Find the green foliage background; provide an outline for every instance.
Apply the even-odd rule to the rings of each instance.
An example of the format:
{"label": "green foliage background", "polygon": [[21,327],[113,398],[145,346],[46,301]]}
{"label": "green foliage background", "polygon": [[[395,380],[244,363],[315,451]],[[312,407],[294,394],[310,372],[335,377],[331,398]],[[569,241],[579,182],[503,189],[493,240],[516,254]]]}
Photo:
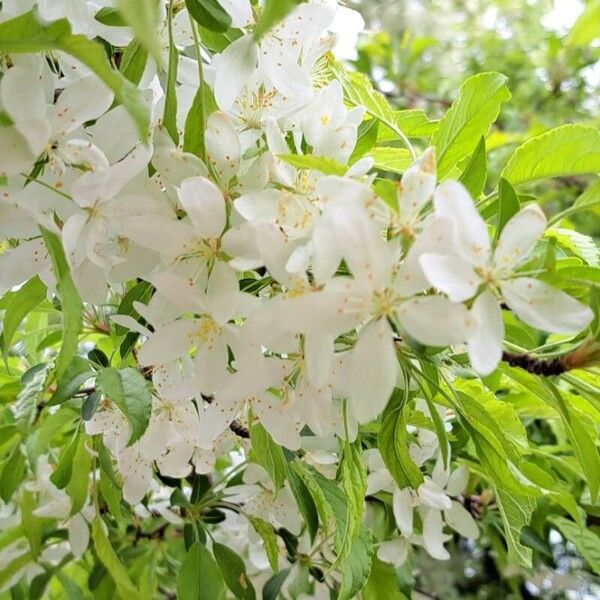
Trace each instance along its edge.
{"label": "green foliage background", "polygon": [[[371,79],[392,105],[400,109],[420,109],[433,119],[442,117],[455,98],[459,87],[468,76],[494,70],[507,75],[511,98],[504,106],[486,142],[488,174],[484,193],[489,193],[497,186],[500,172],[516,147],[527,139],[568,123],[579,123],[598,128],[600,124],[600,2],[537,0],[357,0],[349,4],[363,13],[370,35],[360,43],[354,65]],[[558,526],[539,546],[535,531],[528,530],[529,541],[537,546],[538,569],[526,582],[515,572],[498,572],[498,563],[491,558],[495,543],[489,536],[452,554],[450,565],[443,569],[423,551],[416,559],[417,586],[426,598],[503,598],[512,593],[526,597],[600,599],[600,579],[585,572],[585,563],[575,547],[561,536]],[[561,221],[561,226],[587,234],[595,240],[593,264],[598,265],[597,247],[600,236],[600,193],[596,176],[565,176],[541,181],[528,186],[527,193],[535,197],[550,218],[571,206],[591,186],[587,196],[597,204],[584,213],[576,213]],[[551,444],[556,440],[547,422],[532,420],[528,425],[528,432],[538,443]],[[573,28],[575,18],[586,9],[585,13]],[[597,524],[592,517],[588,523],[592,528]]]}

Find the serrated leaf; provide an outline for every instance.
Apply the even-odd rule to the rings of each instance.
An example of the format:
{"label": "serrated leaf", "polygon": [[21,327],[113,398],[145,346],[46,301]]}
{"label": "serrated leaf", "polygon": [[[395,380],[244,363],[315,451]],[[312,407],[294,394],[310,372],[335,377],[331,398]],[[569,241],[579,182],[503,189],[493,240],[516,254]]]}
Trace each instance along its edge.
{"label": "serrated leaf", "polygon": [[577,124],[567,124],[548,131],[527,141],[515,150],[501,174],[506,179],[514,186],[538,179],[594,173],[600,172],[600,133],[598,129]]}
{"label": "serrated leaf", "polygon": [[401,138],[399,131],[401,131],[397,123],[397,118],[396,113],[382,94],[373,88],[373,85],[367,76],[358,72],[345,71],[340,65],[335,64],[332,67],[333,72],[342,85],[344,92],[345,99],[351,104],[355,106],[362,106],[368,114],[382,122],[394,134],[389,140],[397,140]]}
{"label": "serrated leaf", "polygon": [[286,471],[286,461],[281,446],[275,443],[271,436],[260,423],[256,422],[251,424],[249,428],[251,444],[252,445],[251,452],[252,459],[264,468],[270,476],[275,486],[276,491],[282,487],[285,481]]}
{"label": "serrated leaf", "polygon": [[183,148],[184,152],[189,152],[204,160],[205,157],[205,134],[206,120],[217,108],[213,93],[209,86],[202,82],[196,93],[185,122]]}
{"label": "serrated leaf", "polygon": [[480,73],[470,77],[461,85],[458,96],[450,108],[442,118],[432,138],[432,144],[436,150],[438,178],[443,179],[455,165],[472,153],[482,136],[486,136],[499,114],[502,103],[510,99],[510,93],[506,84],[508,79],[503,74],[494,72]]}
{"label": "serrated leaf", "polygon": [[[543,380],[543,384],[550,393],[549,399],[560,414],[576,457],[584,473],[590,489],[591,498],[594,503],[600,492],[600,453],[596,445],[595,425],[588,416],[574,408],[569,401],[563,398],[560,390],[550,380]],[[590,427],[586,427],[585,421],[589,421]]]}
{"label": "serrated leaf", "polygon": [[62,323],[63,336],[59,354],[56,360],[57,379],[60,381],[67,368],[77,353],[78,339],[82,329],[83,304],[71,275],[60,238],[55,234],[44,228],[40,227],[44,241],[50,256],[54,275],[57,282],[57,290],[61,301]]}
{"label": "serrated leaf", "polygon": [[339,470],[342,488],[346,496],[348,507],[347,529],[348,535],[354,538],[359,534],[361,526],[364,509],[364,498],[366,494],[367,486],[367,471],[362,459],[359,440],[354,443],[346,441],[343,444],[343,452]]}
{"label": "serrated leaf", "polygon": [[177,580],[177,600],[221,600],[225,598],[225,586],[222,574],[215,560],[205,546],[199,542],[195,542],[190,548],[181,566]]}
{"label": "serrated leaf", "polygon": [[372,157],[374,161],[374,167],[381,170],[394,173],[401,174],[412,164],[412,158],[408,149],[393,147],[384,146],[372,148],[368,155]]}
{"label": "serrated leaf", "polygon": [[59,382],[56,390],[48,402],[49,406],[63,403],[72,397],[88,379],[92,378],[95,374],[91,369],[89,362],[80,356],[75,356],[66,369],[61,380]]}
{"label": "serrated leaf", "polygon": [[111,545],[104,531],[103,524],[100,518],[96,518],[92,525],[92,538],[96,552],[98,557],[114,581],[117,589],[121,597],[133,600],[141,600],[137,589],[130,578],[126,568],[121,560],[117,555]]}
{"label": "serrated leaf", "polygon": [[54,50],[66,52],[87,66],[112,90],[118,103],[124,106],[133,119],[142,138],[147,138],[150,117],[149,110],[142,100],[139,89],[109,65],[105,51],[101,44],[82,35],[73,35],[69,21],[64,19],[43,25],[37,18],[34,9],[19,16],[0,23],[0,51],[9,54],[39,52]]}
{"label": "serrated leaf", "polygon": [[484,137],[482,136],[460,177],[459,180],[467,189],[472,197],[476,200],[481,195],[484,189],[488,174],[486,146]]}
{"label": "serrated leaf", "polygon": [[319,521],[319,517],[316,505],[307,487],[292,465],[288,465],[287,478],[290,488],[295,499],[307,529],[311,543],[313,543],[318,531]]}
{"label": "serrated leaf", "polygon": [[556,239],[558,245],[585,261],[589,265],[596,267],[600,266],[600,250],[597,243],[593,238],[575,230],[556,228],[550,228],[544,234],[545,238]]}
{"label": "serrated leaf", "polygon": [[424,480],[420,470],[411,458],[408,448],[408,438],[405,421],[403,392],[396,388],[382,416],[381,426],[377,438],[377,444],[384,462],[397,484],[401,489],[409,486],[416,489]]}
{"label": "serrated leaf", "polygon": [[141,45],[139,41],[134,39],[124,49],[119,67],[120,71],[125,78],[137,86],[140,82],[146,66],[148,55],[147,50]]}
{"label": "serrated leaf", "polygon": [[13,450],[10,456],[6,461],[0,477],[0,496],[5,503],[9,502],[25,476],[27,466],[25,457],[21,451],[21,447],[17,445]]}
{"label": "serrated leaf", "polygon": [[551,516],[550,521],[561,533],[567,540],[574,544],[577,550],[595,573],[600,575],[600,538],[595,532],[590,529],[585,527],[581,527],[574,522],[563,517],[555,516]]}
{"label": "serrated leaf", "polygon": [[32,555],[34,559],[38,558],[41,552],[43,532],[43,524],[42,519],[34,515],[33,511],[37,508],[38,504],[37,500],[33,493],[24,489],[21,499],[21,520],[24,532],[28,540]]}
{"label": "serrated leaf", "polygon": [[522,566],[526,568],[531,568],[532,564],[532,550],[521,543],[521,530],[526,526],[530,524],[532,514],[537,505],[537,501],[530,496],[505,492],[497,487],[495,489],[495,498],[503,521],[505,538],[507,543],[508,551],[508,558],[511,563]]}
{"label": "serrated leaf", "polygon": [[341,568],[341,583],[338,600],[349,600],[355,597],[364,587],[368,579],[371,568],[371,561],[373,553],[373,548],[369,531],[363,524],[360,533],[354,540],[350,551]]}
{"label": "serrated leaf", "polygon": [[235,596],[237,598],[243,600],[255,600],[256,594],[252,583],[247,576],[245,563],[235,552],[226,546],[217,542],[213,542],[213,553],[227,586]]}
{"label": "serrated leaf", "polygon": [[73,465],[74,460],[80,441],[80,437],[79,433],[76,433],[68,444],[62,450],[57,467],[50,476],[50,480],[57,488],[62,489],[66,486],[72,477]]}
{"label": "serrated leaf", "polygon": [[92,458],[86,446],[86,435],[80,435],[73,459],[72,468],[72,475],[69,481],[65,487],[65,490],[71,499],[71,515],[74,515],[81,511],[85,504],[88,496],[89,488],[89,477],[92,466]]}
{"label": "serrated leaf", "polygon": [[152,402],[152,397],[146,380],[136,369],[127,368],[120,371],[111,367],[101,370],[97,377],[97,386],[105,396],[115,403],[125,416],[131,428],[131,434],[128,445],[132,444],[142,436],[148,425],[150,417]]}
{"label": "serrated leaf", "polygon": [[352,164],[364,156],[375,144],[377,142],[379,126],[380,122],[376,119],[366,119],[361,122],[358,128],[357,135],[357,141],[353,151],[349,159],[349,164]]}
{"label": "serrated leaf", "polygon": [[375,555],[372,559],[370,575],[362,592],[362,600],[378,600],[383,597],[387,600],[408,600],[404,594],[400,591],[398,580],[393,565],[379,560]]}
{"label": "serrated leaf", "polygon": [[231,27],[232,21],[231,17],[227,11],[221,6],[217,0],[184,0],[189,13],[198,24],[211,31],[221,33],[225,32]]}
{"label": "serrated leaf", "polygon": [[28,281],[18,290],[12,295],[11,300],[6,309],[3,321],[3,328],[1,340],[3,356],[5,361],[8,355],[14,335],[24,318],[46,298],[46,286],[37,275]]}
{"label": "serrated leaf", "polygon": [[263,541],[265,550],[272,570],[276,573],[278,570],[278,559],[279,553],[276,535],[271,524],[261,518],[254,516],[249,516],[248,519],[257,533]]}
{"label": "serrated leaf", "polygon": [[[419,109],[407,109],[405,110],[393,111],[395,124],[408,138],[419,137],[427,137],[432,136],[439,124],[439,121],[430,120],[426,113]],[[377,140],[379,142],[385,142],[397,139],[397,134],[388,127],[383,124],[379,129]]]}
{"label": "serrated leaf", "polygon": [[15,402],[13,412],[16,424],[22,434],[26,434],[31,426],[35,418],[39,399],[45,388],[45,383],[49,366],[51,366],[47,363],[41,363],[30,368],[21,378],[22,388],[18,394]]}
{"label": "serrated leaf", "polygon": [[302,169],[316,170],[327,175],[334,175],[341,176],[349,169],[344,165],[335,160],[328,157],[316,156],[310,154],[302,155],[288,154],[290,155],[278,155],[279,158],[297,168]]}

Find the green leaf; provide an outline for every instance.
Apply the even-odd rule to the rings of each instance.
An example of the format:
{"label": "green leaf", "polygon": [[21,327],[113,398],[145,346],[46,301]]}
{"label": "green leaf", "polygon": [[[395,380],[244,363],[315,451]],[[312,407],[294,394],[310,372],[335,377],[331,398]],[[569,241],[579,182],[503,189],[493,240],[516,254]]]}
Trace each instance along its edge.
{"label": "green leaf", "polygon": [[111,367],[101,370],[97,377],[97,386],[107,398],[114,402],[123,413],[127,419],[132,431],[128,444],[132,444],[142,436],[148,425],[151,411],[152,399],[148,384],[139,371],[133,368],[127,368],[120,371]]}
{"label": "green leaf", "polygon": [[[140,316],[134,308],[134,304],[136,301],[145,304],[148,302],[152,295],[154,288],[150,283],[143,281],[133,286],[123,297],[115,314],[131,316],[135,319],[140,319]],[[115,331],[118,336],[125,335],[130,331],[121,325],[115,324]]]}
{"label": "green leaf", "polygon": [[596,267],[600,266],[600,250],[596,242],[593,238],[575,230],[556,228],[551,228],[545,232],[544,237],[557,240],[558,245],[585,261],[589,265]]}
{"label": "green leaf", "polygon": [[344,491],[333,482],[322,475],[314,469],[305,469],[314,484],[307,486],[312,493],[316,486],[320,491],[321,495],[317,496],[313,495],[316,504],[326,502],[324,508],[327,512],[327,519],[322,519],[324,523],[329,522],[334,525],[334,546],[337,556],[334,566],[340,564],[350,553],[356,537],[356,533],[360,523],[360,516],[353,512]]}
{"label": "green leaf", "polygon": [[121,597],[133,600],[139,600],[140,596],[123,563],[117,555],[111,545],[104,531],[104,524],[100,518],[96,518],[92,525],[92,537],[97,556],[112,578]]}
{"label": "green leaf", "polygon": [[372,84],[368,77],[362,73],[346,71],[337,63],[332,66],[333,73],[342,85],[345,97],[348,102],[355,106],[362,106],[368,114],[377,119],[386,126],[392,134],[389,139],[394,140],[401,139],[403,133],[397,123],[397,113],[392,108],[386,99],[381,93],[374,89]]}
{"label": "green leaf", "polygon": [[21,450],[20,446],[16,446],[8,460],[4,463],[4,467],[0,479],[0,496],[5,503],[8,503],[21,483],[25,475],[27,467],[25,458]]}
{"label": "green leaf", "polygon": [[263,541],[265,549],[271,568],[274,572],[278,572],[278,559],[279,553],[276,535],[271,524],[261,518],[254,516],[248,516],[248,518],[253,527]]}
{"label": "green leaf", "polygon": [[254,31],[254,39],[258,41],[279,22],[285,18],[294,8],[304,0],[266,0],[259,20]]}
{"label": "green leaf", "polygon": [[461,175],[459,180],[467,189],[472,197],[476,200],[481,195],[484,189],[487,178],[487,158],[485,138],[482,136],[471,156],[467,165]]}
{"label": "green leaf", "polygon": [[3,565],[3,569],[0,572],[0,588],[4,588],[5,584],[11,580],[16,574],[28,565],[33,558],[30,552],[25,552],[7,564]]}
{"label": "green leaf", "polygon": [[137,86],[140,82],[146,66],[148,54],[147,51],[137,40],[133,39],[124,50],[121,59],[119,70],[125,78]]}
{"label": "green leaf", "polygon": [[45,388],[45,383],[48,369],[50,365],[47,363],[41,363],[30,368],[21,378],[22,388],[18,394],[14,406],[14,414],[16,424],[22,434],[26,434],[29,430],[36,416],[38,404],[41,395]]}
{"label": "green leaf", "polygon": [[361,158],[374,146],[377,141],[379,126],[380,122],[376,119],[368,119],[361,122],[358,128],[357,135],[357,142],[348,162],[352,164]]}
{"label": "green leaf", "polygon": [[72,397],[88,379],[92,378],[96,374],[91,370],[89,362],[80,356],[76,355],[67,367],[63,376],[59,382],[56,390],[48,402],[49,406],[63,403]]}
{"label": "green leaf", "polygon": [[[592,420],[583,413],[574,409],[563,397],[560,390],[549,380],[543,380],[543,384],[549,390],[554,401],[554,405],[561,416],[575,455],[586,477],[590,490],[592,502],[596,501],[600,492],[600,454],[595,441],[595,425],[590,422],[590,428],[585,426],[585,420]],[[590,431],[594,432],[593,436]]]}
{"label": "green leaf", "polygon": [[36,276],[27,282],[12,296],[5,313],[3,321],[3,328],[1,340],[4,360],[6,361],[14,335],[23,319],[46,298],[46,285]]}
{"label": "green leaf", "polygon": [[574,544],[577,550],[589,565],[593,572],[600,575],[600,537],[589,528],[579,526],[574,522],[562,517],[556,516],[552,516],[549,520],[561,533],[567,540]]}
{"label": "green leaf", "polygon": [[176,146],[179,144],[179,132],[177,126],[177,105],[178,101],[177,97],[176,88],[177,77],[179,58],[179,52],[174,41],[173,30],[173,23],[172,4],[170,4],[168,19],[169,51],[168,71],[167,78],[163,117],[164,126]]}
{"label": "green leaf", "polygon": [[501,174],[506,179],[514,186],[538,179],[594,173],[600,172],[600,133],[598,129],[577,124],[567,124],[548,131],[527,141],[515,150]]}
{"label": "green leaf", "polygon": [[532,550],[521,543],[521,530],[526,526],[530,524],[532,514],[537,505],[537,501],[530,496],[505,492],[497,487],[495,487],[495,498],[500,512],[504,527],[504,532],[508,549],[508,558],[511,563],[520,565],[526,568],[531,568],[532,564]]}
{"label": "green leaf", "polygon": [[332,175],[343,176],[348,169],[348,167],[331,158],[322,156],[316,156],[309,154],[302,155],[290,154],[288,155],[278,155],[279,158],[299,169],[317,170],[326,175]]}
{"label": "green leaf", "polygon": [[50,476],[50,481],[58,488],[63,490],[71,479],[73,469],[73,462],[79,446],[81,436],[77,432],[66,447],[62,450],[58,464],[55,470]]}
{"label": "green leaf", "polygon": [[40,227],[44,241],[50,256],[54,273],[57,283],[57,289],[61,302],[63,336],[59,354],[56,363],[57,379],[60,381],[67,368],[77,353],[78,339],[82,329],[83,304],[70,273],[60,238],[55,234],[44,228]]}
{"label": "green leaf", "polygon": [[190,548],[186,557],[181,566],[177,580],[177,600],[221,600],[225,598],[225,586],[222,574],[216,562],[206,547],[199,542],[195,542]]}
{"label": "green leaf", "polygon": [[275,443],[271,436],[259,422],[251,424],[249,428],[251,444],[251,455],[252,459],[264,468],[269,474],[275,486],[275,491],[278,491],[283,485],[285,481],[286,471],[286,461],[281,446]]}
{"label": "green leaf", "polygon": [[409,151],[403,148],[384,146],[372,148],[368,155],[372,157],[374,161],[374,167],[381,170],[401,174],[412,164],[412,158]]}
{"label": "green leaf", "polygon": [[159,66],[163,65],[162,52],[162,45],[159,36],[159,3],[155,0],[118,0],[117,5],[120,12],[124,20],[132,29],[136,38],[139,42],[154,58]]}
{"label": "green leaf", "polygon": [[67,18],[44,25],[39,22],[33,10],[16,17],[0,23],[0,52],[9,53],[27,53],[57,50],[66,52],[90,68],[113,92],[118,103],[123,105],[133,118],[141,136],[145,139],[148,133],[150,115],[148,107],[144,103],[136,86],[111,67],[102,45],[82,35],[73,35]]}
{"label": "green leaf", "polygon": [[290,573],[290,569],[288,568],[272,576],[266,583],[263,589],[262,596],[262,600],[277,600],[280,596],[281,589],[286,579]]}
{"label": "green leaf", "polygon": [[43,523],[41,518],[35,516],[33,512],[38,506],[37,500],[34,494],[30,491],[24,490],[21,499],[21,521],[23,526],[23,530],[29,542],[32,558],[37,559],[41,552],[43,532]]}
{"label": "green leaf", "polygon": [[71,514],[74,515],[81,511],[85,504],[88,496],[89,486],[89,477],[92,466],[92,458],[86,446],[86,435],[80,435],[73,459],[71,470],[72,470],[72,475],[68,483],[65,487],[65,490],[71,499]]}
{"label": "green leaf", "polygon": [[184,131],[183,151],[192,153],[202,159],[205,159],[205,134],[206,120],[217,108],[213,93],[209,86],[202,82],[196,93],[185,122]]}
{"label": "green leaf", "polygon": [[362,525],[360,535],[354,539],[351,550],[343,563],[341,571],[341,585],[338,597],[338,600],[349,600],[355,597],[365,585],[368,579],[371,568],[371,561],[373,553],[373,548],[369,531],[365,525]]}
{"label": "green leaf", "polygon": [[360,442],[358,439],[354,444],[347,441],[343,442],[343,451],[339,469],[342,488],[346,496],[348,508],[347,529],[348,535],[354,539],[360,532],[364,509],[364,500],[367,488],[367,471],[362,459]]}
{"label": "green leaf", "polygon": [[571,29],[565,43],[569,46],[586,46],[600,36],[600,0],[591,0],[586,6],[584,11],[579,17]]}
{"label": "green leaf", "polygon": [[287,471],[287,478],[290,488],[295,499],[309,534],[311,545],[314,541],[318,531],[319,519],[317,508],[313,499],[307,487],[304,483],[302,479],[290,464]]}
{"label": "green leaf", "polygon": [[498,225],[496,229],[496,239],[504,227],[511,217],[515,215],[520,209],[520,204],[519,199],[512,185],[506,180],[506,179],[502,178],[499,180],[498,189],[499,203],[500,207]]}
{"label": "green leaf", "polygon": [[198,24],[211,31],[222,33],[226,32],[231,26],[232,21],[230,16],[222,7],[217,0],[186,0],[185,3],[190,15]]}
{"label": "green leaf", "polygon": [[510,99],[510,93],[506,84],[507,80],[506,76],[496,72],[478,73],[469,78],[461,85],[458,97],[440,121],[439,125],[432,138],[432,145],[436,148],[438,178],[442,179],[449,173],[452,168],[473,152],[482,136],[486,136],[491,126],[498,116],[502,103]]}
{"label": "green leaf", "polygon": [[116,8],[105,6],[96,12],[94,16],[95,20],[103,24],[108,26],[119,27],[127,26],[127,24],[120,12]]}
{"label": "green leaf", "polygon": [[400,591],[399,584],[394,568],[391,564],[381,561],[375,556],[372,559],[371,572],[362,593],[362,600],[379,600],[384,597],[387,600],[408,600],[404,594]]}
{"label": "green leaf", "polygon": [[395,389],[389,402],[382,416],[381,426],[377,438],[377,444],[384,462],[400,489],[407,487],[417,488],[424,480],[420,470],[414,462],[409,454],[404,407],[403,391]]}
{"label": "green leaf", "polygon": [[[429,137],[434,133],[438,126],[439,122],[430,120],[426,113],[419,109],[407,109],[405,110],[393,111],[395,124],[408,138],[419,137]],[[377,141],[382,142],[389,141],[397,139],[397,134],[387,126],[381,126],[379,130]]]}
{"label": "green leaf", "polygon": [[246,573],[246,567],[244,561],[240,558],[238,554],[226,546],[217,542],[213,542],[213,552],[217,563],[227,586],[235,596],[236,598],[244,600],[255,600],[256,596],[254,588]]}

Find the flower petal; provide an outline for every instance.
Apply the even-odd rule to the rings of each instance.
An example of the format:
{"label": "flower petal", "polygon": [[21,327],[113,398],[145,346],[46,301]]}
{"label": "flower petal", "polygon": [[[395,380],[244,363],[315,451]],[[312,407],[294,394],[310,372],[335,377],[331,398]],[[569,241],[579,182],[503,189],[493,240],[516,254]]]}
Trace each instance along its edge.
{"label": "flower petal", "polygon": [[435,215],[448,217],[454,219],[458,228],[458,239],[461,255],[467,259],[475,265],[485,265],[489,262],[490,248],[490,243],[486,225],[474,206],[472,199],[464,186],[456,181],[447,180],[441,183],[436,190],[434,196]]}
{"label": "flower petal", "polygon": [[497,270],[507,273],[525,259],[545,231],[547,222],[544,214],[537,204],[529,204],[512,217],[506,224],[499,237],[497,246],[494,252],[493,263]]}
{"label": "flower petal", "polygon": [[471,313],[477,322],[476,328],[467,340],[469,358],[472,366],[481,375],[488,375],[496,368],[502,357],[502,343],[504,336],[504,324],[500,307],[491,290],[485,290],[475,301],[471,309]]}
{"label": "flower petal", "polygon": [[432,254],[426,253],[421,256],[419,261],[424,274],[432,285],[440,291],[448,295],[449,299],[455,302],[460,302],[471,298],[475,293],[480,283],[480,279],[469,262],[460,256]]}
{"label": "flower petal", "polygon": [[502,282],[501,289],[507,304],[517,315],[524,322],[543,331],[557,333],[576,333],[585,328],[593,320],[593,313],[591,309],[560,290],[556,289],[541,281],[531,278],[522,277],[517,279]]}
{"label": "flower petal", "polygon": [[462,536],[471,539],[476,539],[479,535],[479,529],[471,514],[467,511],[463,505],[456,501],[452,501],[452,505],[450,509],[444,512],[444,518],[447,524],[448,525]]}
{"label": "flower petal", "polygon": [[403,536],[408,537],[413,533],[413,505],[412,490],[409,488],[395,490],[393,494],[393,511],[395,520],[398,527]]}
{"label": "flower petal", "polygon": [[433,346],[444,346],[464,342],[472,333],[476,324],[475,320],[463,304],[455,303],[440,295],[429,296],[416,298],[403,302],[398,309],[398,317],[403,328],[413,338],[423,344]]}
{"label": "flower petal", "polygon": [[225,202],[221,191],[210,181],[204,177],[193,177],[183,181],[179,189],[179,198],[195,228],[196,232],[203,238],[214,238],[219,237],[225,226],[226,217]]}
{"label": "flower petal", "polygon": [[395,385],[398,369],[397,359],[393,341],[393,334],[386,320],[382,319],[368,325],[361,331],[358,341],[352,353],[352,365],[349,384],[350,392],[349,400],[352,405],[353,413],[359,422],[366,423],[378,416],[383,410]]}

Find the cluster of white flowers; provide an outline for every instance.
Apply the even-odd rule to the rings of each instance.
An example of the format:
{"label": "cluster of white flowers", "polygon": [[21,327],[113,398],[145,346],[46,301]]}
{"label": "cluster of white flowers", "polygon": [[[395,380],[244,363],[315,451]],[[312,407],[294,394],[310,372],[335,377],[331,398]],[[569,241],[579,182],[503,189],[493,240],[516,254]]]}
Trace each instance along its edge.
{"label": "cluster of white flowers", "polygon": [[[125,108],[113,105],[113,93],[89,70],[63,53],[3,57],[0,84],[0,171],[0,225],[3,237],[14,242],[0,257],[0,286],[4,292],[38,274],[51,291],[56,286],[50,260],[39,231],[40,225],[59,235],[78,291],[86,304],[102,305],[124,293],[129,282],[147,280],[155,291],[147,302],[134,302],[136,315],[112,315],[114,323],[142,336],[136,355],[139,366],[151,373],[154,395],[150,424],[140,440],[129,446],[130,426],[119,408],[106,397],[86,426],[88,434],[102,434],[124,480],[124,499],[135,505],[157,485],[153,478],[154,464],[163,476],[179,477],[212,471],[215,460],[239,442],[229,427],[235,419],[244,426],[250,413],[281,446],[298,451],[308,430],[326,445],[335,436],[355,438],[358,426],[378,418],[395,387],[405,387],[396,352],[414,341],[426,346],[466,349],[472,368],[482,376],[491,373],[501,359],[504,330],[501,308],[508,308],[527,324],[547,332],[580,332],[592,320],[591,310],[563,292],[517,270],[545,230],[546,220],[538,206],[528,205],[513,216],[493,243],[468,191],[456,180],[437,183],[435,151],[427,148],[406,171],[397,186],[397,211],[375,193],[373,161],[367,156],[353,162],[342,176],[294,166],[284,156],[310,154],[347,164],[356,145],[358,126],[366,117],[362,107],[346,108],[340,83],[328,75],[327,55],[335,48],[340,12],[350,12],[333,1],[314,0],[300,6],[257,43],[249,31],[201,66],[219,108],[206,118],[205,161],[173,142],[162,121],[165,96],[154,60],[149,60],[139,84],[152,115],[150,140],[141,140]],[[435,558],[445,558],[443,522],[466,536],[476,537],[472,519],[455,499],[467,484],[463,467],[451,473],[438,458],[433,474],[416,490],[397,490],[375,449],[364,458],[370,471],[368,493],[392,492],[400,538],[380,546],[380,558],[401,563],[408,542],[422,544]],[[122,46],[132,39],[130,28],[105,26],[93,16],[106,2],[38,1],[41,19],[69,18],[74,31]],[[299,533],[285,488],[275,496],[259,473],[246,471],[244,487],[228,491],[252,511]],[[181,133],[199,81],[198,66],[191,52],[179,57],[176,124]],[[193,46],[189,16],[182,6],[173,19],[173,37],[180,50]],[[249,0],[220,2],[241,30],[254,20]],[[2,19],[29,9],[33,2],[2,2]],[[313,463],[325,472],[336,455],[315,449]],[[413,532],[413,510],[416,506],[423,524],[422,536]],[[46,466],[39,466],[38,485],[48,493]],[[88,528],[79,514],[70,520],[69,529]],[[415,460],[419,465],[437,455],[436,447]],[[158,33],[168,53],[167,25]],[[52,513],[68,519],[68,505]],[[61,492],[47,503],[67,503]]]}

